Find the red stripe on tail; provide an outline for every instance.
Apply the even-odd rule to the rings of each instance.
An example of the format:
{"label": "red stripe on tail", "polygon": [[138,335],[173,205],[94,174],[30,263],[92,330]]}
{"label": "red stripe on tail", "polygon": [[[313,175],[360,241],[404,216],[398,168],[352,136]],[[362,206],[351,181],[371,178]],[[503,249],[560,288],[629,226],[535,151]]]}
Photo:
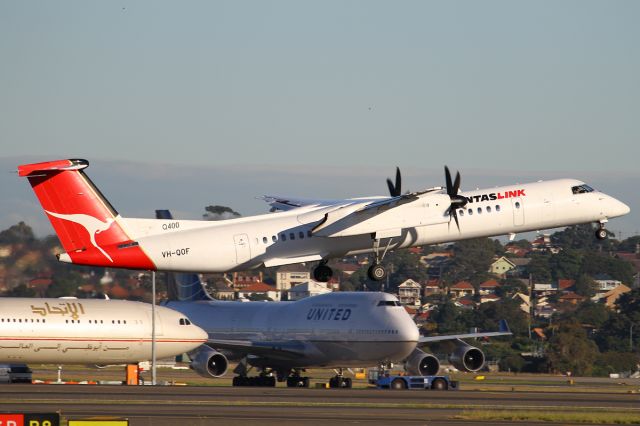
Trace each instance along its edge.
{"label": "red stripe on tail", "polygon": [[117,221],[118,214],[82,170],[90,164],[85,160],[59,160],[50,162],[22,165],[18,167],[19,176],[26,176],[60,240],[72,263],[79,264],[123,268],[142,269],[155,269],[155,265],[138,245],[132,241]]}

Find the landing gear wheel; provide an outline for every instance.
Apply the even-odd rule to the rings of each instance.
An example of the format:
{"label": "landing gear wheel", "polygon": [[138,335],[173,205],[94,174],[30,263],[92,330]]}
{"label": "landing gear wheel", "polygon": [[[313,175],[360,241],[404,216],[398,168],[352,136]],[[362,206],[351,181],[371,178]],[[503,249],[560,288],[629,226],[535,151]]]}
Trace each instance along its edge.
{"label": "landing gear wheel", "polygon": [[407,388],[406,383],[403,379],[397,378],[391,382],[390,387],[393,390],[403,390]]}
{"label": "landing gear wheel", "polygon": [[599,229],[595,232],[595,234],[596,238],[599,240],[605,240],[608,236],[608,232],[603,228]]}
{"label": "landing gear wheel", "polygon": [[448,388],[448,386],[445,380],[441,379],[436,379],[432,382],[431,389],[436,390],[447,390]]}
{"label": "landing gear wheel", "polygon": [[313,272],[314,280],[320,282],[328,282],[332,277],[333,273],[332,269],[325,264],[326,263],[322,263],[316,267]]}
{"label": "landing gear wheel", "polygon": [[367,273],[369,278],[372,280],[377,281],[381,281],[385,279],[387,274],[386,270],[382,265],[378,264],[374,264],[369,268]]}
{"label": "landing gear wheel", "polygon": [[287,387],[295,387],[308,388],[309,386],[309,378],[307,377],[293,376],[287,378],[286,383],[287,381]]}

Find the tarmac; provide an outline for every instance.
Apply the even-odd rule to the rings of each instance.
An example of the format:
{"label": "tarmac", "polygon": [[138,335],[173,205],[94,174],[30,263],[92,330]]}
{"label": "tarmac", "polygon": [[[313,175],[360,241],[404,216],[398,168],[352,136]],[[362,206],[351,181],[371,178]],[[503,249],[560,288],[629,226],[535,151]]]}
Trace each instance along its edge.
{"label": "tarmac", "polygon": [[[542,390],[510,391],[482,390],[428,391],[409,390],[401,391],[370,389],[320,389],[262,388],[214,386],[140,386],[0,384],[0,412],[60,412],[64,419],[113,418],[127,418],[132,426],[151,425],[259,425],[318,424],[393,424],[428,425],[487,424],[480,421],[468,421],[458,418],[462,413],[477,410],[513,410],[601,412],[623,412],[640,414],[640,394],[636,392],[612,392],[608,390],[598,391],[597,386],[590,392],[570,392]],[[518,423],[511,421],[500,421],[505,425]]]}

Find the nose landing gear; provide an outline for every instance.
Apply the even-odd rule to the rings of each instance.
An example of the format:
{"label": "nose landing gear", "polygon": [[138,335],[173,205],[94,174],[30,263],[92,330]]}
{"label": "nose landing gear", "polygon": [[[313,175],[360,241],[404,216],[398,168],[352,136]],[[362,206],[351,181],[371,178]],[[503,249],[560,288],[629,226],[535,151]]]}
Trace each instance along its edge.
{"label": "nose landing gear", "polygon": [[608,235],[608,231],[605,229],[605,225],[606,221],[600,221],[599,224],[599,229],[596,230],[595,235],[598,240],[603,240],[607,239]]}

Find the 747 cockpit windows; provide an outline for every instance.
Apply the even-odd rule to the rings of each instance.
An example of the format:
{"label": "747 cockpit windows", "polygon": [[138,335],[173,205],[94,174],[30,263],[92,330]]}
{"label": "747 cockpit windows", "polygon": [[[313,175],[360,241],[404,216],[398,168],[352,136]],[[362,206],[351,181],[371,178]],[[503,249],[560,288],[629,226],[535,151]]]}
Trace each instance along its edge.
{"label": "747 cockpit windows", "polygon": [[574,194],[578,194],[594,192],[594,189],[589,186],[585,184],[574,186],[572,188],[572,193]]}

